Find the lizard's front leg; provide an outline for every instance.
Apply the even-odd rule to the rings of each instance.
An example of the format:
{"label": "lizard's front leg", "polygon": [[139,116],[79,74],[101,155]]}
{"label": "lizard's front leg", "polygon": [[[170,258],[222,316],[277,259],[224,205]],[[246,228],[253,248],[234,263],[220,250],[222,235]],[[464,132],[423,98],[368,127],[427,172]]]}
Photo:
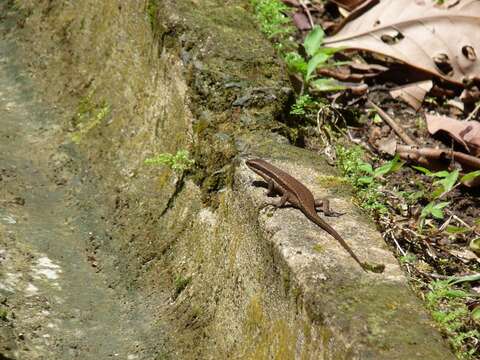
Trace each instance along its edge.
{"label": "lizard's front leg", "polygon": [[275,183],[271,179],[267,182],[268,186],[268,189],[266,195],[268,196],[272,196],[277,194],[281,194],[281,198],[277,201],[266,201],[265,206],[271,205],[275,207],[275,208],[279,208],[284,206],[288,200],[288,193],[277,187],[275,187]]}
{"label": "lizard's front leg", "polygon": [[275,185],[273,180],[272,179],[268,179],[267,183],[268,187],[267,189],[266,196],[268,196],[270,197],[275,195]]}

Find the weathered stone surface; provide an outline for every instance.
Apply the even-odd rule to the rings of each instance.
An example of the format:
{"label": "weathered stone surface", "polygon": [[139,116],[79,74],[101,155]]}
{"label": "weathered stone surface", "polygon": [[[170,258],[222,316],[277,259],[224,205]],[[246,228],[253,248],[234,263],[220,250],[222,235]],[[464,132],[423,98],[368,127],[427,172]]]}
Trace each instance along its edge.
{"label": "weathered stone surface", "polygon": [[[336,240],[306,219],[301,212],[293,208],[276,210],[272,216],[271,209],[260,212],[259,224],[265,238],[281,256],[294,280],[297,293],[289,296],[298,296],[297,301],[307,321],[311,321],[318,337],[315,341],[324,342],[321,358],[344,359],[354,358],[365,359],[406,359],[423,358],[428,359],[453,358],[440,336],[432,326],[432,322],[419,300],[407,286],[407,281],[397,262],[373,224],[354,206],[348,191],[340,181],[325,188],[318,183],[319,176],[332,176],[332,170],[318,157],[305,151],[294,149],[290,146],[255,135],[244,140],[250,144],[250,155],[267,159],[304,182],[316,196],[329,198],[335,210],[345,215],[326,219],[346,240],[361,260],[373,264],[385,264],[384,273],[365,273]],[[253,181],[259,179],[244,165],[239,167],[236,191],[246,194],[249,201],[259,206],[266,200],[265,189],[251,191]]]}
{"label": "weathered stone surface", "polygon": [[[246,1],[186,0],[150,2],[158,5],[153,37],[144,1],[88,0],[80,2],[18,0],[27,11],[23,33],[33,74],[45,84],[46,96],[67,108],[65,129],[80,135],[79,146],[87,158],[99,192],[90,203],[105,202],[111,210],[106,219],[111,230],[105,248],[118,256],[118,267],[123,275],[123,285],[144,293],[159,324],[168,321],[173,325],[169,341],[177,348],[171,358],[192,359],[414,359],[448,359],[453,357],[432,326],[419,300],[409,291],[398,265],[371,224],[351,204],[343,189],[319,188],[315,178],[329,168],[317,156],[285,144],[285,138],[271,136],[269,130],[286,128],[280,120],[289,95],[284,68],[276,61],[269,43],[257,32]],[[248,155],[256,155],[270,159],[304,181],[317,195],[330,194],[334,208],[347,214],[331,221],[361,257],[373,263],[385,263],[384,274],[364,274],[338,244],[293,209],[282,209],[272,214],[257,209],[264,199],[262,191],[251,186],[252,175],[241,160]],[[144,158],[160,152],[172,152],[187,147],[195,157],[196,165],[186,182],[181,182],[169,169],[147,167],[143,163]],[[78,129],[78,119],[94,118],[107,105],[110,110],[105,119],[82,133]],[[66,132],[66,142],[72,136]]]}

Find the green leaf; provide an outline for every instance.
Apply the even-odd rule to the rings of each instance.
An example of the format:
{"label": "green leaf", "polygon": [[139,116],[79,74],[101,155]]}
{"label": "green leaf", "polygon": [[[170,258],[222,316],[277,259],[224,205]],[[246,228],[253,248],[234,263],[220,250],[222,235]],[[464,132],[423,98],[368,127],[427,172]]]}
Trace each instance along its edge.
{"label": "green leaf", "polygon": [[468,182],[473,180],[479,176],[480,176],[480,170],[476,170],[478,171],[475,171],[468,173],[461,178],[460,181],[463,183]]}
{"label": "green leaf", "polygon": [[435,177],[444,178],[448,177],[451,173],[445,170],[443,171],[436,172],[431,174],[431,176]]}
{"label": "green leaf", "polygon": [[373,177],[365,176],[366,177],[362,177],[358,178],[357,182],[360,184],[369,184],[373,182]]}
{"label": "green leaf", "polygon": [[478,306],[474,308],[471,313],[472,321],[473,319],[476,323],[480,323],[480,306]]}
{"label": "green leaf", "polygon": [[327,92],[332,91],[338,91],[343,90],[346,88],[337,81],[331,78],[322,78],[316,80],[311,83],[314,88],[319,91],[323,91]]}
{"label": "green leaf", "polygon": [[321,53],[318,53],[309,60],[307,66],[306,79],[307,83],[310,80],[311,76],[310,76],[316,69],[320,64],[324,63],[328,60],[329,56],[325,54]]}
{"label": "green leaf", "polygon": [[452,234],[460,234],[465,233],[471,231],[469,228],[465,227],[460,227],[449,225],[448,225],[445,230],[447,233]]}
{"label": "green leaf", "polygon": [[374,170],[374,177],[380,177],[387,174],[394,172],[398,170],[403,166],[405,162],[401,161],[399,155],[396,155],[392,160],[387,162]]}
{"label": "green leaf", "polygon": [[439,197],[439,196],[443,194],[444,190],[444,189],[441,185],[440,187],[436,187],[430,194],[430,199],[435,199]]}
{"label": "green leaf", "polygon": [[379,114],[375,114],[372,121],[374,122],[372,123],[379,124],[383,123],[383,121]]}
{"label": "green leaf", "polygon": [[303,77],[305,77],[307,72],[307,63],[303,57],[299,54],[295,52],[290,52],[285,55],[284,59],[286,63],[289,70],[289,71],[302,74]]}
{"label": "green leaf", "polygon": [[[448,172],[442,180],[438,180],[433,183],[433,185],[439,185],[443,187],[443,192],[449,192],[455,185],[458,179],[458,174],[459,176],[460,172],[461,171],[455,170],[450,173]],[[443,173],[442,171],[442,175],[443,177]]]}
{"label": "green leaf", "polygon": [[320,26],[315,26],[308,34],[305,39],[303,45],[308,56],[311,57],[318,51],[323,43],[323,41],[325,34],[323,30]]}
{"label": "green leaf", "polygon": [[[345,49],[344,47],[320,47],[316,52],[315,54],[317,54],[321,53],[326,55],[329,57],[330,57],[336,53]],[[347,64],[352,62],[346,61],[343,62],[338,62],[338,64],[343,64],[343,63]]]}
{"label": "green leaf", "polygon": [[430,171],[430,170],[420,166],[413,166],[411,167],[419,171],[428,176],[433,176],[433,172]]}
{"label": "green leaf", "polygon": [[361,171],[369,174],[373,174],[373,169],[371,164],[370,163],[362,162],[360,164],[359,162],[358,169]]}
{"label": "green leaf", "polygon": [[422,210],[421,214],[421,218],[425,218],[430,215],[438,219],[442,219],[444,218],[443,209],[444,208],[450,203],[448,202],[441,202],[437,204],[433,202],[427,204]]}
{"label": "green leaf", "polygon": [[452,277],[453,282],[451,283],[452,285],[461,283],[466,282],[472,282],[479,281],[480,279],[480,274],[472,274],[474,275],[470,275],[458,277],[456,276]]}
{"label": "green leaf", "polygon": [[444,217],[443,208],[447,206],[450,203],[448,202],[443,202],[438,204],[433,207],[431,212],[432,216],[438,219],[443,219]]}

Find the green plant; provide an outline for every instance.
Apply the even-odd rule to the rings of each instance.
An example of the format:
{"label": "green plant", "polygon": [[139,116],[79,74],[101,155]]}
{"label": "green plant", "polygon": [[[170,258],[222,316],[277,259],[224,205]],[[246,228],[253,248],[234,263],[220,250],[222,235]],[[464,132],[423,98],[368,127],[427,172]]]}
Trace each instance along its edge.
{"label": "green plant", "polygon": [[296,115],[305,116],[310,108],[317,108],[319,104],[318,103],[317,101],[313,100],[311,96],[307,94],[297,97],[295,104],[292,107],[290,113],[292,115]]}
{"label": "green plant", "polygon": [[110,114],[110,106],[105,100],[98,103],[93,102],[93,92],[92,92],[81,100],[78,105],[77,112],[73,120],[73,123],[77,130],[71,136],[73,142],[78,144],[86,134],[103,122],[106,117]]}
{"label": "green plant", "polygon": [[174,281],[174,287],[175,289],[174,294],[174,298],[178,297],[179,294],[188,286],[191,281],[191,277],[184,277],[181,275],[180,275],[176,277]]}
{"label": "green plant", "polygon": [[448,203],[450,202],[437,202],[433,201],[429,203],[422,209],[420,217],[420,228],[422,228],[424,223],[424,220],[428,217],[432,217],[441,220],[445,217],[444,216],[443,209],[450,204]]}
{"label": "green plant", "polygon": [[167,153],[163,153],[156,156],[152,158],[145,159],[143,163],[150,165],[163,165],[167,166],[175,172],[180,173],[190,169],[194,164],[194,160],[190,159],[188,150],[180,150],[175,154]]}
{"label": "green plant", "polygon": [[253,6],[255,15],[260,25],[261,31],[269,38],[283,38],[292,34],[294,31],[293,27],[289,25],[292,22],[286,14],[289,10],[289,8],[279,0],[250,0],[251,5]]}
{"label": "green plant", "polygon": [[360,206],[365,209],[377,213],[385,213],[387,209],[382,200],[383,196],[379,189],[383,182],[383,177],[390,173],[397,171],[403,166],[404,162],[397,157],[379,167],[374,169],[371,165],[363,160],[364,154],[363,149],[357,146],[348,149],[341,146],[337,146],[336,150],[339,167],[346,179],[354,188],[357,196],[360,201]]}
{"label": "green plant", "polygon": [[[446,280],[438,280],[431,282],[428,286],[429,290],[425,298],[427,307],[431,312],[432,316],[442,331],[448,335],[453,348],[455,349],[460,359],[473,359],[476,348],[469,348],[469,344],[468,340],[473,340],[471,343],[477,342],[480,336],[480,332],[476,330],[467,331],[465,326],[469,323],[470,319],[475,314],[469,311],[465,303],[472,295],[461,289],[454,288],[454,285],[459,283],[459,278],[452,277]],[[474,281],[477,277],[466,279],[460,279],[460,282],[469,281]]]}
{"label": "green plant", "polygon": [[158,28],[157,15],[159,7],[158,0],[147,0],[146,7],[146,12],[150,25],[151,29],[154,33],[156,32]]}
{"label": "green plant", "polygon": [[457,183],[459,176],[459,171],[455,170],[451,172],[447,171],[432,172],[425,168],[418,166],[413,166],[413,168],[423,173],[427,176],[436,179],[432,185],[436,187],[432,193],[431,198],[436,199],[441,197],[445,194],[451,191]]}
{"label": "green plant", "polygon": [[295,73],[300,74],[302,78],[305,78],[307,71],[307,64],[304,58],[297,52],[288,52],[284,57],[284,61],[285,61],[288,69],[291,73]]}
{"label": "green plant", "polygon": [[0,320],[5,321],[7,320],[8,314],[7,308],[2,307],[1,309],[0,307]]}
{"label": "green plant", "polygon": [[311,84],[317,91],[332,91],[345,89],[344,87],[335,80],[331,78],[316,78],[315,72],[318,67],[333,66],[342,64],[344,63],[337,63],[329,64],[328,62],[336,52],[343,50],[340,48],[336,48],[322,47],[325,34],[322,28],[318,26],[315,26],[306,37],[303,44],[306,54],[306,59],[296,52],[290,52],[285,55],[284,59],[290,71],[297,73],[301,75],[305,84]]}
{"label": "green plant", "polygon": [[[450,204],[447,202],[439,202],[438,200],[443,197],[457,187],[462,183],[468,182],[473,180],[480,175],[480,171],[475,171],[468,173],[460,178],[459,179],[460,170],[455,170],[450,172],[445,170],[437,172],[433,172],[423,167],[417,166],[413,166],[413,168],[421,172],[431,178],[435,179],[432,184],[434,188],[432,192],[429,193],[430,202],[423,208],[421,213],[419,227],[422,228],[427,217],[432,217],[440,220],[444,218],[443,209]],[[450,230],[454,230],[452,227]]]}
{"label": "green plant", "polygon": [[416,262],[417,260],[417,258],[415,254],[407,253],[404,255],[400,256],[399,261],[403,264],[411,264]]}

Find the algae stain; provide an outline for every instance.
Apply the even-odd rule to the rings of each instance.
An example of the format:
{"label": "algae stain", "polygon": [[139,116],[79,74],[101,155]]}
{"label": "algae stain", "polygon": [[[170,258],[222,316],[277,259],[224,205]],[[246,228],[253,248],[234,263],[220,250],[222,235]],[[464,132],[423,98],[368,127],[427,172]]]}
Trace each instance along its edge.
{"label": "algae stain", "polygon": [[262,303],[263,301],[261,295],[253,295],[247,309],[247,317],[245,323],[247,338],[246,343],[250,345],[245,347],[250,349],[242,358],[260,360],[265,359],[286,360],[295,358],[296,339],[295,332],[288,325],[284,319],[278,319],[272,320],[266,315],[266,311]]}
{"label": "algae stain", "polygon": [[325,247],[320,244],[314,244],[316,245],[312,245],[314,246],[312,247],[314,251],[320,254],[325,252]]}
{"label": "algae stain", "polygon": [[110,106],[107,102],[103,100],[98,103],[93,101],[93,92],[90,92],[87,96],[81,99],[78,105],[76,114],[72,120],[72,124],[76,129],[71,136],[72,141],[77,144],[81,142],[84,136],[104,121],[106,117],[110,114],[111,110]]}

